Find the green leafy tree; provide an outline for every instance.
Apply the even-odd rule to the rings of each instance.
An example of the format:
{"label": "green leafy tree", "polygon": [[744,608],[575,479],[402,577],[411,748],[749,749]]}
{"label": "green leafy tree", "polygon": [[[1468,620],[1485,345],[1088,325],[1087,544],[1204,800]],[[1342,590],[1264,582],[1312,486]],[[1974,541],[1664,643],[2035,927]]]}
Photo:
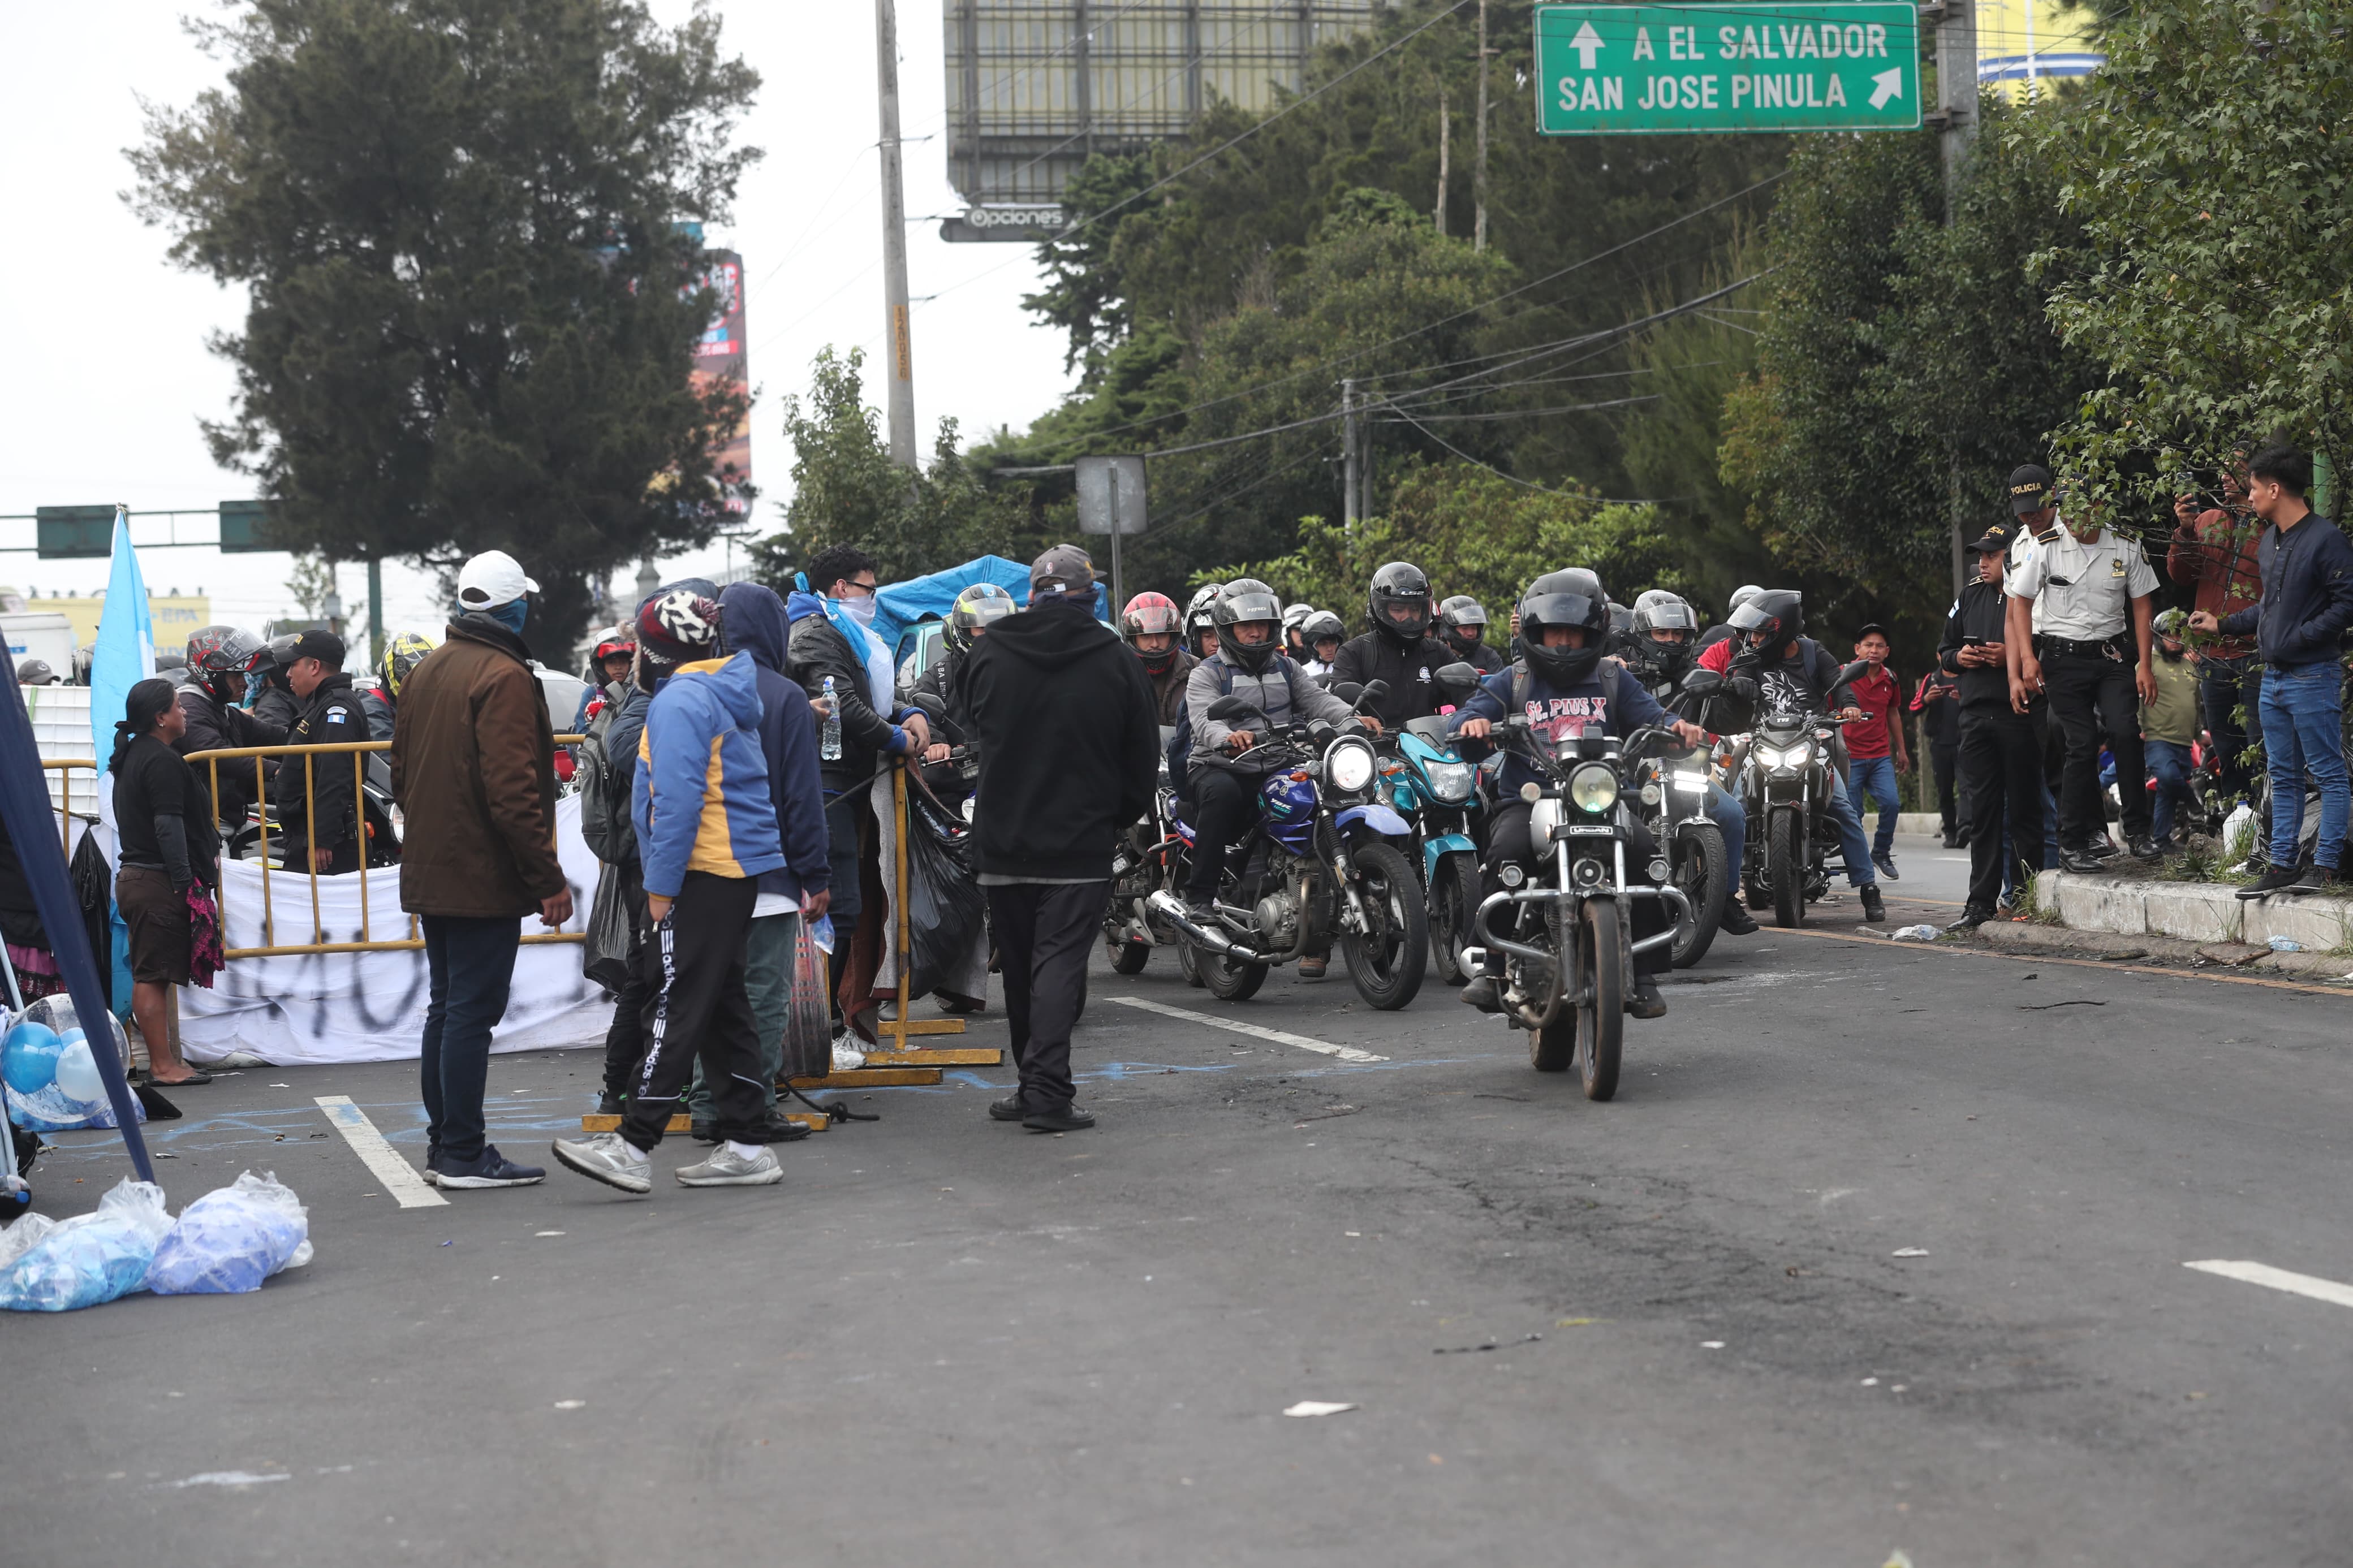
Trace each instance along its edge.
{"label": "green leafy tree", "polygon": [[625,561],[705,542],[728,515],[710,453],[745,407],[740,390],[690,388],[692,349],[712,314],[712,295],[693,286],[699,244],[681,225],[722,219],[754,150],[730,145],[758,78],[720,50],[718,18],[700,10],[675,30],[659,27],[639,0],[244,0],[227,21],[196,26],[205,46],[228,61],[227,83],[182,110],[150,108],[146,142],[132,154],[142,216],[175,232],[174,261],[249,291],[246,325],[215,345],[237,371],[234,411],[205,428],[217,460],[256,474],[270,501],[274,539],[343,560],[404,557],[443,568],[482,548],[505,548],[524,561],[544,590],[529,635],[541,649],[565,649],[590,615],[596,584]]}
{"label": "green leafy tree", "polygon": [[2019,138],[2068,170],[2059,198],[2094,260],[2057,247],[2035,258],[2052,294],[2050,312],[2067,345],[2108,370],[2062,431],[2063,475],[2121,516],[2144,515],[2197,470],[2204,486],[2234,449],[2279,433],[2310,444],[2340,474],[2353,453],[2353,153],[2344,132],[2353,121],[2353,56],[2343,35],[2352,14],[2340,0],[2143,0],[2115,19],[2106,37],[2106,63],[2063,114],[2020,126]]}

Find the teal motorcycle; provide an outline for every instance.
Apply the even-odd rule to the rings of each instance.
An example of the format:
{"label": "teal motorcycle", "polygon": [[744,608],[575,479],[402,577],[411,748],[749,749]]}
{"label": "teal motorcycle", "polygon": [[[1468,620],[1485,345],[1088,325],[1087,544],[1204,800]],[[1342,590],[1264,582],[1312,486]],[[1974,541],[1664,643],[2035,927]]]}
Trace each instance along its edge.
{"label": "teal motorcycle", "polygon": [[1397,810],[1410,823],[1419,849],[1418,863],[1425,889],[1432,952],[1442,981],[1453,986],[1467,983],[1475,968],[1464,960],[1465,950],[1477,944],[1475,919],[1481,901],[1476,841],[1471,830],[1476,807],[1475,766],[1463,761],[1448,730],[1448,719],[1434,716],[1412,720],[1383,749],[1380,786]]}

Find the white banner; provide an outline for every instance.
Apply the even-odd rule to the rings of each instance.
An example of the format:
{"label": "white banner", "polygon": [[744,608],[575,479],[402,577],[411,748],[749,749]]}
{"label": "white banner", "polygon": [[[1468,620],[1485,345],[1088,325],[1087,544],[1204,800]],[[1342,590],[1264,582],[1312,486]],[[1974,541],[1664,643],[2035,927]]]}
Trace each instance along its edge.
{"label": "white banner", "polygon": [[[191,1062],[216,1062],[233,1051],[248,1052],[278,1066],[417,1058],[429,996],[427,954],[421,949],[231,959],[210,988],[180,990],[183,1045]],[[519,950],[506,1016],[493,1035],[493,1052],[595,1044],[606,1034],[613,1010],[600,988],[583,978],[581,943],[526,943]],[[309,876],[276,870],[269,878],[275,942],[265,934],[262,872],[254,862],[223,861],[226,948],[360,941],[364,932],[360,874],[319,878],[319,930],[314,937]],[[581,838],[577,795],[558,803],[558,852],[573,893],[575,912],[565,931],[585,931],[600,867]],[[397,867],[366,873],[366,930],[373,941],[406,938],[409,918],[400,910]],[[522,921],[526,935],[545,931],[534,915]]]}

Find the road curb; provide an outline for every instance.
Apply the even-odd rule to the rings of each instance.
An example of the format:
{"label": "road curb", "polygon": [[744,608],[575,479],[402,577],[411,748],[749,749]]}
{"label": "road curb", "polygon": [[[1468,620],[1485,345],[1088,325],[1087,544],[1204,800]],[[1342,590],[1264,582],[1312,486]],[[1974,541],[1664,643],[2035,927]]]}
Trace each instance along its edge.
{"label": "road curb", "polygon": [[[2160,963],[2202,963],[2337,980],[2353,972],[2353,900],[2305,895],[2240,900],[2233,884],[2139,880],[2046,870],[2035,878],[2037,905],[2058,913],[2058,923],[1990,922],[1978,929],[1980,937],[1992,944],[2082,951],[2121,959],[2128,952]],[[2274,936],[2294,941],[2305,951],[2274,952],[2269,944]]]}

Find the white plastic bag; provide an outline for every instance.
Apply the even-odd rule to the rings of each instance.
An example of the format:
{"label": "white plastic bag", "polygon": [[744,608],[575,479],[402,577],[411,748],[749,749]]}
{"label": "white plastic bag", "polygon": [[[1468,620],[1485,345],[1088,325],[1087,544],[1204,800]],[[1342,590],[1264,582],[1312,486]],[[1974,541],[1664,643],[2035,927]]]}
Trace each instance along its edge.
{"label": "white plastic bag", "polygon": [[1891,933],[1891,939],[1896,942],[1934,942],[1941,936],[1940,929],[1932,924],[1921,923],[1899,928]]}
{"label": "white plastic bag", "polygon": [[26,1213],[0,1233],[0,1273],[5,1273],[23,1254],[52,1231],[58,1223],[42,1214]]}
{"label": "white plastic bag", "polygon": [[102,1198],[96,1212],[58,1223],[0,1275],[0,1310],[61,1311],[107,1302],[142,1288],[159,1242],[173,1227],[161,1187],[126,1178]]}
{"label": "white plastic bag", "polygon": [[2242,801],[2227,816],[2221,834],[2222,861],[2234,872],[2242,868],[2256,847],[2254,815],[2251,805]]}
{"label": "white plastic bag", "polygon": [[147,1277],[148,1288],[159,1294],[248,1292],[259,1289],[266,1277],[309,1262],[312,1252],[307,1235],[307,1213],[293,1193],[268,1172],[259,1176],[248,1171],[233,1185],[210,1192],[186,1206],[178,1222],[157,1248]]}

